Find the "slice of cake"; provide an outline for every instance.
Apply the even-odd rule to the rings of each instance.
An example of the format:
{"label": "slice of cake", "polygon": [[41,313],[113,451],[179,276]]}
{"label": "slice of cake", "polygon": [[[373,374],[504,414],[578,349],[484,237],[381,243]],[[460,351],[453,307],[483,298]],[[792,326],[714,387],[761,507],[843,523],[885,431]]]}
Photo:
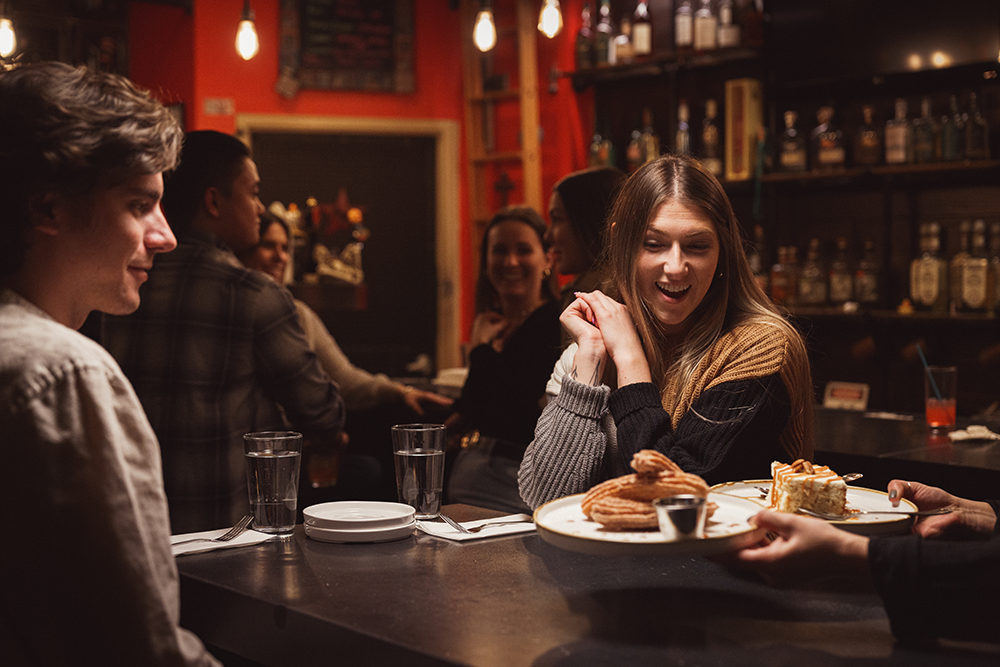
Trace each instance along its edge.
{"label": "slice of cake", "polygon": [[769,495],[771,508],[782,512],[795,513],[800,507],[820,512],[839,514],[846,514],[846,482],[828,467],[814,465],[800,458],[790,465],[772,461],[772,487]]}

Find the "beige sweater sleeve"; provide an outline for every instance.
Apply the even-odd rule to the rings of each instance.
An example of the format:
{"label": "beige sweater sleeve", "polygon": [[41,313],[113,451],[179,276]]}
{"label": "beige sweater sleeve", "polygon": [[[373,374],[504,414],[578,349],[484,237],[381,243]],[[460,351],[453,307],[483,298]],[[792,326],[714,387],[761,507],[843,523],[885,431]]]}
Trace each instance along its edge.
{"label": "beige sweater sleeve", "polygon": [[399,399],[402,387],[383,374],[373,374],[353,365],[340,348],[318,315],[303,302],[294,300],[300,320],[310,346],[316,354],[323,369],[338,386],[346,406],[349,410],[362,410]]}

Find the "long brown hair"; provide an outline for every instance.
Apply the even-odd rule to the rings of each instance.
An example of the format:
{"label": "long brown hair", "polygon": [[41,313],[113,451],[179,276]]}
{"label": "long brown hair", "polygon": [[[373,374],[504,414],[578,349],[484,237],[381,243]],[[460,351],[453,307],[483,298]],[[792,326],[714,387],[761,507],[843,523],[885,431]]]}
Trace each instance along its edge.
{"label": "long brown hair", "polygon": [[[771,326],[786,339],[794,362],[783,373],[792,406],[792,415],[803,415],[808,437],[811,442],[813,391],[807,353],[802,337],[764,293],[755,280],[745,251],[745,242],[729,199],[718,180],[693,157],[668,155],[646,164],[633,174],[623,186],[611,211],[604,260],[610,275],[609,292],[624,303],[631,313],[643,344],[653,380],[663,393],[669,376],[679,378],[680,386],[687,386],[700,361],[707,355],[720,336],[737,326],[753,323]],[[670,201],[704,213],[714,225],[720,245],[717,273],[704,299],[690,316],[692,324],[679,344],[670,343],[660,324],[640,295],[636,274],[637,259],[649,224],[660,208]],[[664,405],[672,413],[678,405]],[[682,400],[679,393],[673,400]]]}

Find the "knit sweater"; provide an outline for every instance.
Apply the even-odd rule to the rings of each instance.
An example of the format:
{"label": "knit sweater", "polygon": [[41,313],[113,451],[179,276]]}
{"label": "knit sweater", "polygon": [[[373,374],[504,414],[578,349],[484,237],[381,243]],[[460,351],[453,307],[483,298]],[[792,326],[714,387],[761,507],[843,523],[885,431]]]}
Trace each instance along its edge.
{"label": "knit sweater", "polygon": [[[532,509],[552,499],[584,492],[602,480],[628,473],[633,453],[648,448],[663,452],[686,471],[703,476],[708,483],[766,477],[773,459],[812,458],[811,425],[811,397],[804,397],[804,408],[793,415],[785,378],[808,363],[780,330],[761,323],[736,327],[721,336],[706,355],[685,387],[674,377],[669,378],[662,393],[652,382],[627,385],[612,392],[608,386],[588,386],[563,375],[558,395],[551,400],[536,425],[535,438],[524,455],[519,474],[520,494]],[[615,430],[601,426],[608,413],[614,418]],[[565,357],[556,368],[568,368]]]}

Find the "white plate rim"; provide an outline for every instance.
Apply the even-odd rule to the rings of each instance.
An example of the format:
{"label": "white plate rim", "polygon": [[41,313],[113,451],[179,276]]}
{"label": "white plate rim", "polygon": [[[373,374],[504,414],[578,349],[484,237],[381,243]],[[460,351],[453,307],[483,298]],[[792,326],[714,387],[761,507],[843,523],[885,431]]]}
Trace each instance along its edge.
{"label": "white plate rim", "polygon": [[403,539],[412,534],[416,526],[416,519],[405,525],[365,530],[339,530],[319,528],[313,526],[305,525],[304,530],[307,536],[318,541],[333,543],[369,543],[393,541]]}
{"label": "white plate rim", "polygon": [[[374,528],[399,527],[409,523],[414,519],[415,509],[408,504],[383,501],[333,501],[314,505],[303,509],[304,524],[319,528],[345,530],[360,530]],[[351,516],[351,512],[365,512],[364,516]]]}
{"label": "white plate rim", "polygon": [[[567,550],[602,556],[655,555],[683,556],[708,555],[736,550],[759,542],[767,532],[748,523],[742,528],[719,535],[696,539],[670,541],[651,539],[640,541],[627,541],[629,535],[635,536],[639,531],[609,531],[598,538],[566,532],[547,523],[547,515],[568,506],[572,511],[572,506],[576,505],[581,520],[587,521],[579,507],[585,494],[576,494],[549,501],[535,510],[534,518],[538,533],[546,542]],[[734,496],[714,497],[710,492],[708,500],[723,503],[746,503],[746,518],[755,515],[759,508],[747,499]],[[641,531],[644,535],[654,536],[658,531]]]}
{"label": "white plate rim", "polygon": [[[828,523],[849,532],[865,535],[876,535],[908,532],[915,521],[915,517],[906,515],[857,515],[841,520],[832,520]],[[873,504],[875,499],[888,501],[888,492],[863,487],[847,485],[847,509],[878,510],[879,506]],[[739,490],[739,485],[756,488],[763,486],[770,487],[772,479],[755,479],[720,483],[711,487],[709,492],[743,498],[752,501],[763,509],[770,509],[769,503],[763,498],[729,494],[727,491]],[[918,510],[917,505],[904,498],[900,498],[900,503],[906,509]]]}

